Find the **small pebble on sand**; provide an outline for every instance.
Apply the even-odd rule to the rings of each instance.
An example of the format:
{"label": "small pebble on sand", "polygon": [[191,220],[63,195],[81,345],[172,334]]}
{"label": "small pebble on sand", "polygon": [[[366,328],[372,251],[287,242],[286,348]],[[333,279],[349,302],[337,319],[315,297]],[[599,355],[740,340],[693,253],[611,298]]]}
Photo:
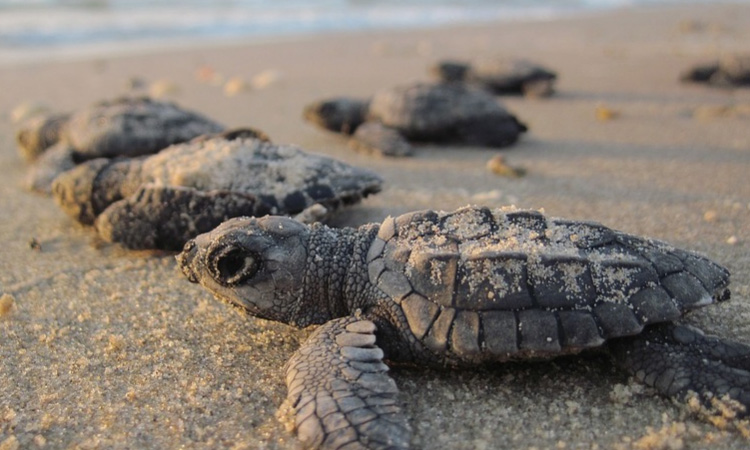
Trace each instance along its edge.
{"label": "small pebble on sand", "polygon": [[237,95],[237,94],[251,90],[251,85],[241,77],[236,76],[229,79],[224,85],[224,94],[229,97]]}
{"label": "small pebble on sand", "polygon": [[595,116],[597,120],[602,121],[609,121],[620,117],[620,112],[601,104],[596,106],[595,112]]}
{"label": "small pebble on sand", "polygon": [[17,438],[15,436],[11,435],[11,436],[1,442],[0,443],[0,450],[16,450],[20,448],[20,445]]}
{"label": "small pebble on sand", "polygon": [[36,238],[32,237],[29,241],[28,243],[29,247],[31,250],[40,251],[42,250],[42,246],[41,244]]}
{"label": "small pebble on sand", "polygon": [[0,317],[8,316],[14,307],[15,302],[15,298],[11,295],[6,293],[0,296]]}
{"label": "small pebble on sand", "polygon": [[276,84],[280,83],[284,78],[284,74],[280,71],[272,69],[268,69],[259,73],[253,77],[251,81],[251,85],[253,89],[264,89]]}
{"label": "small pebble on sand", "polygon": [[703,216],[703,220],[707,222],[715,222],[718,216],[717,212],[714,210],[708,210],[706,211],[705,211]]}
{"label": "small pebble on sand", "polygon": [[195,75],[196,79],[200,82],[212,84],[216,83],[217,81],[221,82],[223,78],[213,67],[206,65],[202,65],[196,69]]}
{"label": "small pebble on sand", "polygon": [[496,155],[488,161],[486,165],[488,169],[493,173],[498,175],[507,177],[516,178],[523,177],[526,173],[526,169],[518,167],[513,167],[507,164],[503,155]]}
{"label": "small pebble on sand", "polygon": [[179,94],[180,90],[179,86],[175,82],[168,80],[159,80],[152,83],[149,88],[149,95],[155,98],[161,98],[175,95]]}

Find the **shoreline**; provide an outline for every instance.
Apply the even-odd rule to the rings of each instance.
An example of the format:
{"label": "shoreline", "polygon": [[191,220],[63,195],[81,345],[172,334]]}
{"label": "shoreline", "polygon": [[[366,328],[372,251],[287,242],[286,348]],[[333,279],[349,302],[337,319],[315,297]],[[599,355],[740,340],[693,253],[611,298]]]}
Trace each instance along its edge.
{"label": "shoreline", "polygon": [[[307,39],[319,36],[328,37],[344,34],[383,33],[438,29],[446,29],[518,22],[541,22],[608,12],[629,7],[625,5],[556,6],[548,5],[515,9],[511,5],[500,11],[488,11],[489,16],[481,16],[471,7],[459,10],[460,17],[450,16],[446,10],[434,17],[430,16],[431,8],[417,11],[407,9],[403,12],[409,16],[401,19],[393,10],[383,14],[375,14],[378,10],[345,11],[335,24],[332,17],[325,21],[325,15],[334,11],[318,12],[312,15],[322,14],[321,23],[316,25],[314,18],[303,18],[296,24],[279,22],[277,30],[262,20],[255,24],[246,24],[246,33],[233,30],[217,31],[221,28],[215,24],[216,30],[198,30],[189,36],[177,36],[181,33],[190,33],[176,28],[171,32],[162,30],[168,35],[155,38],[136,38],[133,30],[125,30],[126,35],[120,39],[104,36],[91,43],[48,44],[30,43],[0,46],[0,65],[5,65],[53,59],[58,60],[130,55],[163,51],[171,51],[195,47],[218,47],[240,45],[254,45],[279,41]],[[27,37],[15,37],[11,33],[6,42],[52,40],[51,36],[36,39]],[[145,33],[154,32],[155,24],[143,24]],[[95,23],[102,18],[90,17],[88,21]],[[347,24],[346,20],[356,19],[355,23]],[[43,28],[40,33],[53,33]],[[58,36],[63,43],[67,36]],[[292,25],[297,25],[297,31],[292,31]],[[245,15],[249,11],[239,11]]]}
{"label": "shoreline", "polygon": [[[16,151],[9,112],[24,101],[43,102],[58,111],[69,111],[102,99],[147,92],[131,88],[135,77],[145,83],[170,82],[166,98],[232,127],[247,125],[263,130],[276,142],[293,144],[373,170],[385,178],[385,190],[337,214],[333,226],[357,226],[416,209],[454,209],[470,203],[546,210],[548,216],[597,221],[615,229],[663,240],[706,255],[731,269],[733,299],[689,314],[685,321],[712,333],[750,343],[750,182],[750,141],[746,115],[722,113],[721,107],[750,105],[750,89],[722,90],[678,83],[679,71],[723,51],[750,51],[750,5],[642,7],[562,20],[316,36],[306,39],[174,49],[128,55],[0,66],[0,177],[0,237],[0,303],[11,306],[0,319],[0,448],[297,448],[296,438],[274,417],[286,394],[282,367],[310,331],[241,316],[180,276],[171,252],[135,252],[97,241],[92,230],[72,222],[49,198],[25,192],[19,185],[27,168]],[[595,354],[534,363],[514,363],[472,371],[443,371],[396,367],[391,370],[414,432],[413,448],[618,448],[746,448],[748,443],[731,420],[722,430],[632,381],[612,366],[606,355]],[[427,78],[426,66],[440,58],[491,54],[527,57],[559,72],[557,94],[549,99],[501,98],[501,102],[531,128],[518,144],[506,151],[420,144],[410,159],[375,158],[353,152],[342,138],[302,122],[303,105],[329,95],[369,96],[379,88]],[[247,81],[269,69],[282,76],[266,87],[225,95],[223,85],[204,82],[196,77],[203,67]],[[501,178],[485,169],[488,160],[499,153],[528,172],[521,178]],[[600,106],[617,113],[609,120],[596,119]]]}
{"label": "shoreline", "polygon": [[149,40],[114,42],[99,42],[87,44],[53,46],[0,46],[0,67],[41,63],[82,61],[95,59],[128,57],[169,52],[180,52],[198,48],[205,49],[264,45],[287,42],[298,42],[313,39],[334,39],[338,36],[357,35],[382,35],[390,33],[402,33],[456,30],[479,27],[489,27],[506,24],[521,23],[538,23],[589,18],[629,9],[648,8],[670,8],[674,5],[632,6],[603,6],[587,9],[568,9],[536,11],[515,15],[506,19],[489,19],[474,21],[417,25],[388,25],[365,27],[358,29],[327,29],[314,31],[284,32],[227,37],[215,36],[211,37],[165,38],[153,42]]}

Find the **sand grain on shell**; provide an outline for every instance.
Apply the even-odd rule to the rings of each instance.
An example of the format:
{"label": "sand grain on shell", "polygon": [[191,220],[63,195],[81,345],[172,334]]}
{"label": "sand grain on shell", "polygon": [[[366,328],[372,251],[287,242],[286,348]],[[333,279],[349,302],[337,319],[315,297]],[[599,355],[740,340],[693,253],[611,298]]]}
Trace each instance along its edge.
{"label": "sand grain on shell", "polygon": [[[580,290],[579,278],[586,270],[585,264],[566,265],[560,281],[560,272],[541,263],[543,257],[556,257],[587,258],[599,276],[599,281],[608,287],[624,285],[639,272],[635,268],[602,266],[602,262],[625,261],[638,261],[638,257],[632,254],[588,249],[584,254],[577,243],[597,241],[605,231],[600,227],[558,221],[552,218],[544,218],[545,232],[541,235],[532,222],[527,225],[510,221],[505,214],[524,212],[511,207],[492,210],[490,220],[479,207],[467,207],[454,212],[439,212],[435,221],[429,219],[412,221],[399,229],[396,237],[389,243],[389,247],[410,249],[410,255],[404,272],[410,277],[428,276],[434,285],[443,284],[447,263],[439,259],[430,259],[429,274],[419,274],[418,262],[426,254],[443,255],[454,253],[463,268],[461,281],[467,284],[471,293],[482,283],[489,280],[499,301],[506,293],[523,291],[522,285],[527,280],[521,280],[519,267],[508,267],[509,271],[500,270],[494,256],[513,254],[521,255],[528,261],[527,268],[530,277],[537,280],[561,282],[572,294]],[[604,301],[623,302],[633,293],[607,289],[610,294]],[[517,274],[510,285],[505,274]],[[504,259],[502,264],[521,264],[521,262]],[[451,250],[451,243],[458,243],[456,252]],[[655,244],[645,241],[639,245],[645,247]]]}
{"label": "sand grain on shell", "polygon": [[219,139],[173,146],[145,160],[142,171],[145,181],[163,185],[173,185],[191,187],[204,191],[213,189],[266,194],[275,196],[281,204],[287,195],[315,185],[333,186],[350,184],[345,181],[350,177],[353,183],[362,176],[362,172],[333,159],[308,153],[297,147],[289,145],[279,145],[252,139],[228,141]]}

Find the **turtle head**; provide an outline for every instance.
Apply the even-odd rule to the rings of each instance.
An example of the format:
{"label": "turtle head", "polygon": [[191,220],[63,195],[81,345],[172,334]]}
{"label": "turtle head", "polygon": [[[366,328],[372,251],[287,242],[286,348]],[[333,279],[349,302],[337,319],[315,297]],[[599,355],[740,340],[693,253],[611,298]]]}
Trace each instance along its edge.
{"label": "turtle head", "polygon": [[201,284],[218,298],[235,306],[256,317],[297,325],[296,314],[303,285],[307,257],[308,227],[290,218],[274,216],[259,218],[236,218],[228,220],[210,232],[202,234],[187,242],[177,259],[180,268],[185,276],[192,282]]}
{"label": "turtle head", "polygon": [[16,139],[22,155],[27,162],[31,162],[37,158],[50,147],[58,142],[62,140],[63,129],[67,122],[69,115],[65,114],[45,114],[44,109],[37,109],[29,113],[30,115],[25,118],[18,119],[21,125],[16,135]]}
{"label": "turtle head", "polygon": [[446,82],[459,82],[465,80],[469,67],[467,64],[454,61],[443,61],[434,65],[430,70],[433,76],[437,78],[439,81]]}
{"label": "turtle head", "polygon": [[359,125],[363,123],[366,119],[369,102],[365,100],[343,97],[318,101],[310,104],[305,107],[303,115],[306,120],[325,129],[336,132],[346,134],[352,134]]}

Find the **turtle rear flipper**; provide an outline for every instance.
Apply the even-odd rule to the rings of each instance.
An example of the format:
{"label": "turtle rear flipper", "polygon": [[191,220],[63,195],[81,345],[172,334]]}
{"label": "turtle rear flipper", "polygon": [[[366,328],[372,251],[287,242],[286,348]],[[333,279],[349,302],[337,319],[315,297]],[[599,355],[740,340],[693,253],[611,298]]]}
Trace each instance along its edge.
{"label": "turtle rear flipper", "polygon": [[398,157],[405,156],[410,156],[414,153],[412,147],[400,132],[393,128],[385,126],[378,122],[367,122],[356,128],[349,145],[356,150],[368,154],[382,156]]}
{"label": "turtle rear flipper", "polygon": [[521,89],[524,96],[536,98],[551,96],[554,92],[555,77],[540,77],[535,79],[530,80],[523,83]]}
{"label": "turtle rear flipper", "polygon": [[147,184],[140,187],[135,194],[111,204],[97,217],[94,224],[100,236],[110,242],[117,242],[134,249],[155,248],[169,250],[180,250],[188,240],[198,234],[209,231],[230,217],[266,215],[271,209],[254,195],[221,190],[203,191],[185,187],[161,186]]}
{"label": "turtle rear flipper", "polygon": [[390,449],[404,449],[409,447],[411,430],[398,404],[397,396],[398,390],[393,380],[386,373],[388,368],[382,361],[383,351],[375,345],[375,326],[372,322],[349,317],[328,321],[316,330],[307,341],[291,358],[286,367],[286,381],[288,389],[287,403],[294,411],[294,421],[298,436],[306,448],[341,448],[348,444],[353,448]]}
{"label": "turtle rear flipper", "polygon": [[667,323],[650,327],[639,335],[612,340],[609,345],[617,364],[629,372],[639,381],[654,388],[664,395],[684,400],[690,393],[695,393],[704,404],[711,406],[711,398],[721,399],[727,396],[741,405],[740,415],[747,415],[750,411],[750,346],[744,344],[706,335],[698,329],[680,324]]}

